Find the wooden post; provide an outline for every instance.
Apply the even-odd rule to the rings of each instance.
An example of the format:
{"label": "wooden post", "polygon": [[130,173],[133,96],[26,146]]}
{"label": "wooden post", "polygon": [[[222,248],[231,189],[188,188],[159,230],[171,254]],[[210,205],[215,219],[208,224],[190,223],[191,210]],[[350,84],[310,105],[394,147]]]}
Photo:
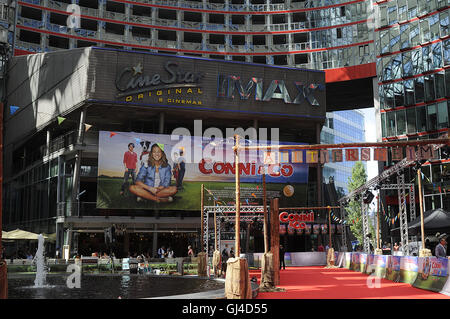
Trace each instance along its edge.
{"label": "wooden post", "polygon": [[265,253],[268,253],[269,251],[269,245],[268,226],[268,218],[267,205],[266,188],[265,171],[263,174],[263,199],[264,219],[264,249]]}
{"label": "wooden post", "polygon": [[214,229],[215,245],[215,250],[216,250],[220,249],[218,248],[217,231],[217,224],[216,211],[214,211]]}
{"label": "wooden post", "polygon": [[203,244],[204,238],[204,184],[201,184],[201,252],[204,252],[204,242]]}
{"label": "wooden post", "polygon": [[376,237],[377,243],[376,248],[379,249],[380,249],[380,240],[379,236],[380,228],[380,196],[381,195],[377,196],[378,201],[377,218],[377,230]]}
{"label": "wooden post", "polygon": [[235,135],[235,173],[236,195],[236,204],[235,225],[235,256],[238,257],[240,256],[240,185],[239,162],[239,142],[240,138],[239,135]]}
{"label": "wooden post", "polygon": [[274,279],[274,285],[278,285],[280,281],[279,275],[279,267],[280,263],[279,252],[279,246],[280,242],[279,233],[280,224],[279,219],[279,198],[275,198],[270,202],[272,203],[271,208],[271,250],[273,257]]}
{"label": "wooden post", "polygon": [[329,248],[332,248],[332,244],[331,229],[331,209],[329,205],[328,207],[328,211],[329,227],[328,231],[329,233]]}
{"label": "wooden post", "polygon": [[421,168],[418,168],[417,173],[418,182],[419,196],[420,213],[421,223],[421,233],[422,247],[423,251],[425,248],[424,231],[424,227],[423,208],[423,200],[422,189],[422,185]]}

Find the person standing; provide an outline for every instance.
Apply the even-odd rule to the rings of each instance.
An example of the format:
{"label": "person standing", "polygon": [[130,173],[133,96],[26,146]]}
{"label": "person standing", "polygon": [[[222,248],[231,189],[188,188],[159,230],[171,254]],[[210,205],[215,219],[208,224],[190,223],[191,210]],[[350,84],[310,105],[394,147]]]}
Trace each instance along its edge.
{"label": "person standing", "polygon": [[435,256],[437,257],[441,257],[446,258],[447,254],[447,243],[446,238],[447,240],[447,236],[445,233],[439,236],[439,243],[435,248]]}
{"label": "person standing", "polygon": [[235,258],[234,248],[232,247],[231,246],[229,254],[230,258]]}
{"label": "person standing", "polygon": [[194,252],[191,245],[189,245],[188,248],[188,257],[194,257]]}
{"label": "person standing", "polygon": [[174,253],[172,249],[171,248],[170,246],[167,251],[167,258],[174,258]]}
{"label": "person standing", "polygon": [[165,246],[162,246],[162,247],[158,249],[158,257],[161,258],[165,258],[166,256]]}
{"label": "person standing", "polygon": [[285,270],[285,262],[284,258],[285,254],[285,250],[283,246],[283,245],[280,244],[279,248],[279,252],[280,266],[279,265],[280,271],[283,265],[283,270]]}
{"label": "person standing", "polygon": [[128,150],[124,153],[123,162],[125,170],[124,175],[123,183],[122,185],[120,194],[123,195],[124,193],[125,188],[128,183],[128,180],[131,174],[132,182],[133,185],[135,183],[136,175],[137,155],[134,151],[134,147],[135,147],[133,143],[129,143],[128,146]]}

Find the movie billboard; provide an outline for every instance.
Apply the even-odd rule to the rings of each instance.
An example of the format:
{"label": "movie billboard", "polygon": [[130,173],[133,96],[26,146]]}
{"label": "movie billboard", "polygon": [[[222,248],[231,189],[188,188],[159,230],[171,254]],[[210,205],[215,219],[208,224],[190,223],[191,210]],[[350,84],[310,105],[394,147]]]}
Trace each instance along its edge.
{"label": "movie billboard", "polygon": [[[97,208],[116,209],[200,210],[201,187],[203,183],[205,190],[204,199],[206,205],[214,205],[235,206],[235,190],[234,139],[220,139],[192,136],[100,131],[99,138]],[[241,187],[241,205],[263,205],[263,188],[262,175],[266,174],[267,198],[279,197],[281,206],[287,207],[306,202],[306,190],[308,178],[308,163],[292,163],[281,160],[271,165],[264,164],[264,151],[241,151],[239,168]],[[265,141],[244,140],[247,145],[266,145],[271,143]]]}

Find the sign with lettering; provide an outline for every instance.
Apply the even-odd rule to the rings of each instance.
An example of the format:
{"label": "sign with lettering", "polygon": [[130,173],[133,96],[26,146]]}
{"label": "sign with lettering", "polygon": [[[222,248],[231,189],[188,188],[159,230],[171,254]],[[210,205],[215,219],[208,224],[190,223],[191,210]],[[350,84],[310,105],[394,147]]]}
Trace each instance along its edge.
{"label": "sign with lettering", "polygon": [[153,53],[140,54],[135,52],[93,50],[95,69],[102,69],[101,76],[92,74],[93,83],[89,83],[90,99],[97,101],[113,101],[120,104],[147,107],[170,108],[188,110],[231,112],[238,117],[253,114],[276,116],[292,116],[322,123],[326,116],[325,71],[277,67],[267,65],[215,60],[197,57],[178,56]]}
{"label": "sign with lettering", "polygon": [[[393,161],[399,161],[406,157],[409,161],[426,160],[432,159],[438,156],[428,144],[424,146],[410,146],[403,148],[399,147],[391,148],[374,148],[373,153],[371,148],[330,149],[312,150],[291,150],[275,151],[269,150],[263,152],[264,164],[289,163],[305,163],[309,164],[350,161],[388,161],[388,153],[390,150]],[[405,150],[406,156],[403,155]]]}
{"label": "sign with lettering", "polygon": [[289,227],[293,228],[294,229],[305,229],[306,227],[306,222],[314,222],[314,212],[310,211],[312,212],[306,213],[292,213],[290,214],[286,212],[282,212],[279,214],[279,218],[280,222],[285,223],[289,223]]}

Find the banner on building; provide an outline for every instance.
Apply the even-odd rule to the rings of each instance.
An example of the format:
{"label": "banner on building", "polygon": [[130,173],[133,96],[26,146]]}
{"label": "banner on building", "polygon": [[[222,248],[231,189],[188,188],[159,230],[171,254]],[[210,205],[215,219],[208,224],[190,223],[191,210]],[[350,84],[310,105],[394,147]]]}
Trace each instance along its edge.
{"label": "banner on building", "polygon": [[[99,131],[99,139],[97,208],[110,209],[137,209],[182,210],[199,210],[201,184],[205,187],[205,205],[235,206],[235,173],[234,140],[192,136]],[[241,187],[241,205],[262,205],[263,201],[262,176],[266,173],[267,198],[279,197],[281,206],[288,207],[306,202],[306,192],[308,177],[308,164],[292,163],[264,164],[263,151],[241,151],[239,168]],[[242,142],[251,145],[267,145],[266,141],[246,140]]]}

